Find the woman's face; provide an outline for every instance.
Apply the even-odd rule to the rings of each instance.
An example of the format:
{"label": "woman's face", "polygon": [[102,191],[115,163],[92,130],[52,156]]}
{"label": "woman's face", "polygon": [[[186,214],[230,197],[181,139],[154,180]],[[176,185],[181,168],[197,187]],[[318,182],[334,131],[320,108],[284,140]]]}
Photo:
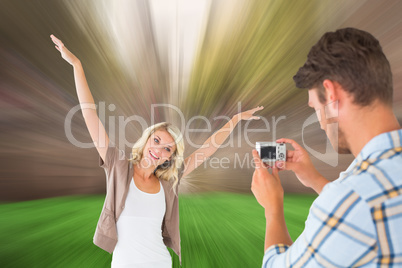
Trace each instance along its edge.
{"label": "woman's face", "polygon": [[176,146],[174,140],[169,133],[165,130],[157,130],[151,135],[146,144],[144,148],[143,154],[143,158],[151,162],[155,167],[162,164],[166,161],[170,161],[172,154],[176,151]]}

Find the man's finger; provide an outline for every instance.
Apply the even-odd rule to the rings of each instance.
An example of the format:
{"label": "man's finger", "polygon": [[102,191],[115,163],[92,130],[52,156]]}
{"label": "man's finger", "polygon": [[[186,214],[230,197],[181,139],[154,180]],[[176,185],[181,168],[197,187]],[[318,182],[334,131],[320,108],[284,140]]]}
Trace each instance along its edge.
{"label": "man's finger", "polygon": [[267,169],[271,168],[271,166],[266,163],[262,162],[262,165]]}
{"label": "man's finger", "polygon": [[295,165],[298,163],[292,162],[286,162],[283,168],[283,170],[291,170],[293,171],[295,167]]}
{"label": "man's finger", "polygon": [[279,173],[278,175],[279,170],[275,165],[272,169],[272,174],[274,177],[279,179]]}
{"label": "man's finger", "polygon": [[286,153],[287,158],[292,158],[294,154],[294,151],[292,150],[287,150]]}
{"label": "man's finger", "polygon": [[279,169],[280,170],[286,170],[286,162],[282,161],[279,161],[275,162],[275,167]]}
{"label": "man's finger", "polygon": [[259,156],[257,151],[254,149],[253,151],[252,149],[253,158],[255,165],[256,170],[258,168],[264,168],[262,161],[260,158],[260,156]]}
{"label": "man's finger", "polygon": [[288,143],[292,145],[294,149],[298,150],[299,149],[303,149],[298,143],[291,139],[282,138],[280,140],[279,138],[276,142],[280,143],[278,142],[284,143],[282,142],[287,143]]}

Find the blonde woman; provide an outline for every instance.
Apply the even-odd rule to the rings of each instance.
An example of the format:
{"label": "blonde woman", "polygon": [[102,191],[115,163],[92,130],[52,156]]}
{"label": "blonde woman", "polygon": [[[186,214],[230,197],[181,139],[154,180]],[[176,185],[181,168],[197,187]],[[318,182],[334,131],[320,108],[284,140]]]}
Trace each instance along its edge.
{"label": "blonde woman", "polygon": [[143,132],[142,136],[134,145],[132,151],[132,158],[127,159],[123,151],[116,148],[109,138],[96,112],[94,101],[87,83],[83,69],[79,59],[72,54],[55,35],[51,35],[52,40],[64,59],[73,66],[76,88],[84,119],[95,146],[100,156],[100,166],[105,169],[107,180],[107,192],[104,204],[94,237],[94,243],[101,248],[113,254],[112,267],[172,267],[172,259],[166,247],[171,247],[181,260],[180,247],[178,194],[178,187],[180,178],[189,174],[207,158],[213,154],[226,139],[240,120],[260,119],[253,113],[264,108],[260,107],[234,115],[228,123],[206,140],[203,147],[197,150],[183,161],[184,147],[183,138],[178,128],[166,123],[159,123],[148,128]]}

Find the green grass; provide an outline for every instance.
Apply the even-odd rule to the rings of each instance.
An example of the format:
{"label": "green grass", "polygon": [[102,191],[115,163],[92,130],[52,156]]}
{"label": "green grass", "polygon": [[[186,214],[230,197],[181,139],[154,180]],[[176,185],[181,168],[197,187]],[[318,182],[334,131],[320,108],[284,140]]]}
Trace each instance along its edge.
{"label": "green grass", "polygon": [[[93,245],[92,240],[96,225],[104,200],[104,196],[71,196],[15,203],[4,204],[0,205],[0,267],[110,267],[111,255]],[[184,195],[180,197],[180,219],[182,255],[182,267],[261,267],[264,243],[265,222],[263,210],[252,195],[220,193],[197,195]],[[315,197],[308,195],[285,195],[285,216],[291,237],[294,241],[304,228],[304,223],[310,206]],[[174,255],[173,262],[175,267],[179,267],[178,258]]]}

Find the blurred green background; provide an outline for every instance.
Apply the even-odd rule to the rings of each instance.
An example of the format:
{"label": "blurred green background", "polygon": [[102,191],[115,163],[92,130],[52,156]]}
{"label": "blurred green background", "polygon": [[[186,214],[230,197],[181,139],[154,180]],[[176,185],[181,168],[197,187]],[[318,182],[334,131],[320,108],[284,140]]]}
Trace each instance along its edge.
{"label": "blurred green background", "polygon": [[[69,113],[78,103],[71,66],[62,59],[49,37],[53,33],[83,62],[89,85],[110,138],[128,153],[144,127],[156,122],[169,121],[180,127],[185,135],[186,157],[209,136],[237,112],[263,105],[265,109],[258,113],[262,120],[239,125],[222,148],[208,161],[183,180],[180,187],[181,229],[184,267],[259,267],[263,254],[264,222],[263,211],[250,192],[252,169],[250,152],[255,141],[268,141],[283,137],[291,138],[324,156],[327,139],[317,123],[304,128],[303,124],[313,112],[307,105],[307,91],[295,89],[292,77],[303,63],[310,48],[324,32],[346,27],[355,27],[368,31],[379,39],[390,62],[394,77],[394,112],[402,122],[402,3],[398,0],[383,1],[367,0],[348,1],[310,0],[291,1],[201,0],[186,1],[182,0],[0,0],[0,168],[0,267],[100,267],[110,265],[111,256],[92,245],[92,236],[100,213],[105,192],[105,173],[98,165],[98,154],[92,146],[82,148],[71,143],[67,137],[70,127],[75,140],[89,144],[91,140],[80,112],[76,113],[66,128],[65,121]],[[293,240],[302,232],[309,206],[314,198],[312,190],[303,187],[291,172],[281,172],[281,178],[286,194],[285,206],[287,222]],[[330,180],[336,179],[354,158],[350,155],[326,154],[334,164],[330,165],[323,157],[311,157],[317,169]],[[227,158],[224,165],[213,163]],[[261,131],[244,132],[247,128]],[[133,120],[134,115],[144,121]],[[152,105],[165,105],[157,109]]]}
{"label": "blurred green background", "polygon": [[[97,247],[92,242],[93,234],[105,196],[94,195],[92,196],[74,196],[53,198],[7,204],[0,206],[0,212],[2,216],[0,220],[0,251],[1,267],[110,267],[111,255]],[[253,196],[244,194],[216,193],[205,194],[180,197],[180,221],[182,256],[182,267],[261,267],[264,244],[265,228],[265,219],[263,210]],[[285,200],[285,216],[291,237],[296,239],[303,229],[308,209],[314,199],[314,195],[286,195]],[[179,267],[178,257],[174,254],[173,267]]]}

